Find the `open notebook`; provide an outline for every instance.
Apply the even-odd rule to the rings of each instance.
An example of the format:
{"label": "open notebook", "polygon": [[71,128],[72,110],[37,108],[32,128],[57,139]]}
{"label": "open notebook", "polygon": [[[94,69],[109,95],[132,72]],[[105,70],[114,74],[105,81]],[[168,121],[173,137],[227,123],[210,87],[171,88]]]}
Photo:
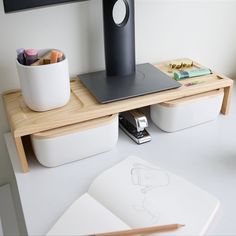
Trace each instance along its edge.
{"label": "open notebook", "polygon": [[134,156],[130,156],[113,167],[105,171],[94,180],[88,191],[74,202],[59,219],[47,235],[85,235],[134,228],[170,224],[175,223],[184,224],[186,226],[175,231],[161,233],[161,235],[203,235],[216,212],[219,206],[219,201],[213,196],[184,179]]}

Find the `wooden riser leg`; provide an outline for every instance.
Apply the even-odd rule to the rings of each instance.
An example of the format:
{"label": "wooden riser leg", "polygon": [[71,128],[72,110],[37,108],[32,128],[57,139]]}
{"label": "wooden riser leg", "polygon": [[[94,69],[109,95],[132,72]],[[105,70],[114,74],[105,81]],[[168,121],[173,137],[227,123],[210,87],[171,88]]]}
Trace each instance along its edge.
{"label": "wooden riser leg", "polygon": [[23,145],[22,140],[22,138],[20,137],[16,137],[14,138],[15,140],[16,148],[18,153],[18,157],[19,156],[22,169],[22,170],[24,173],[29,172],[29,170],[28,161],[27,161]]}
{"label": "wooden riser leg", "polygon": [[232,91],[233,85],[232,85],[228,87],[225,87],[224,90],[224,97],[222,106],[221,111],[222,114],[227,115],[229,113],[231,98]]}

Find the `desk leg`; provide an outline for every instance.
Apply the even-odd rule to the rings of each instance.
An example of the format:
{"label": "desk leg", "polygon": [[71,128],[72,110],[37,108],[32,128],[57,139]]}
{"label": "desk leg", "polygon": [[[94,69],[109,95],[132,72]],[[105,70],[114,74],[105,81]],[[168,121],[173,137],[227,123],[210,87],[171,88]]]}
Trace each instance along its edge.
{"label": "desk leg", "polygon": [[22,170],[24,173],[29,172],[29,170],[28,161],[27,161],[23,145],[22,140],[22,138],[20,137],[15,137],[14,140],[15,138],[15,142],[17,150],[19,156],[22,169]]}
{"label": "desk leg", "polygon": [[221,111],[222,114],[227,115],[229,113],[231,98],[232,91],[233,85],[232,85],[228,87],[225,87],[224,90],[224,97],[222,106]]}

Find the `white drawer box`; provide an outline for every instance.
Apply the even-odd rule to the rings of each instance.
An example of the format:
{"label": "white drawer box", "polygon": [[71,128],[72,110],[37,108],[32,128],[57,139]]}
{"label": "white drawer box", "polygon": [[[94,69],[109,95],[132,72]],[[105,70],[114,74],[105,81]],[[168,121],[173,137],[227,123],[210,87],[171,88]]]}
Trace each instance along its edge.
{"label": "white drawer box", "polygon": [[47,167],[53,167],[74,161],[78,160],[110,150],[116,145],[118,138],[118,114],[109,116],[84,122],[77,124],[42,132],[31,135],[31,140],[34,152],[39,162],[43,165]]}
{"label": "white drawer box", "polygon": [[151,106],[150,111],[151,119],[158,127],[164,131],[169,132],[173,132],[203,123],[209,121],[213,120],[219,115],[222,104],[224,94],[223,89],[219,89],[221,90],[216,90],[192,96],[174,100],[154,105]]}

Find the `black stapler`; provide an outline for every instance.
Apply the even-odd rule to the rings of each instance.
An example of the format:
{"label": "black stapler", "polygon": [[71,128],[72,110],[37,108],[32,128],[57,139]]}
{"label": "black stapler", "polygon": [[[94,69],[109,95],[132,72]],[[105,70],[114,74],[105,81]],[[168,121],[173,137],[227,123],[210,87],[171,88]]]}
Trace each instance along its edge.
{"label": "black stapler", "polygon": [[148,122],[146,117],[141,111],[137,110],[133,110],[129,111],[123,112],[119,114],[119,125],[122,130],[138,144],[141,144],[152,140],[150,135],[145,128],[149,127],[148,126]]}

